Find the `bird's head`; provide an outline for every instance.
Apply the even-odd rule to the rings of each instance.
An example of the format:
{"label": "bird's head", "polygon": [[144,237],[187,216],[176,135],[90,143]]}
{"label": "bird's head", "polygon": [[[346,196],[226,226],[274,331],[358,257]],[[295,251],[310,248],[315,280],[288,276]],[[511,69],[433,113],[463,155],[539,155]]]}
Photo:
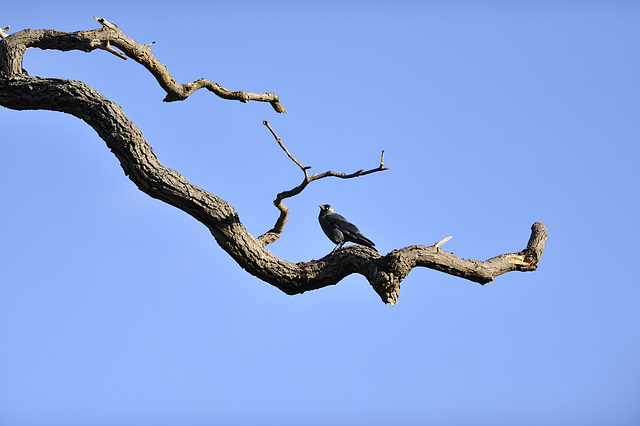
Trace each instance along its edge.
{"label": "bird's head", "polygon": [[334,211],[332,207],[328,204],[324,204],[319,206],[321,210],[321,212],[326,213],[333,213]]}

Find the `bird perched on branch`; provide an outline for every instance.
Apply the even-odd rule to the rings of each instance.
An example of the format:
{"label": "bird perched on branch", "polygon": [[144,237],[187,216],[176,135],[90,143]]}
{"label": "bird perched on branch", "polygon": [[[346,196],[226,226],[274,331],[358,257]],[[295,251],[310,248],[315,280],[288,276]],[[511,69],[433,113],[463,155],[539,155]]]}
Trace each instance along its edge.
{"label": "bird perched on branch", "polygon": [[339,248],[346,242],[352,242],[372,248],[375,250],[374,243],[363,235],[361,233],[357,227],[348,221],[342,216],[336,213],[330,205],[326,204],[320,206],[319,222],[324,232],[331,241],[338,245],[333,249],[332,253]]}

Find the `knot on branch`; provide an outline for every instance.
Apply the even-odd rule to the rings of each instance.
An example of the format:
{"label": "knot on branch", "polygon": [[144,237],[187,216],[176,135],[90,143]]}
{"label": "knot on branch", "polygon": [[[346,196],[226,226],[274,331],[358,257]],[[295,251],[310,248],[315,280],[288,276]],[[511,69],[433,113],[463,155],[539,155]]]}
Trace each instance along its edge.
{"label": "knot on branch", "polygon": [[401,279],[392,273],[380,270],[372,278],[368,278],[370,283],[376,292],[381,298],[384,303],[388,303],[392,306],[395,306],[400,295],[400,283]]}
{"label": "knot on branch", "polygon": [[407,275],[411,269],[409,256],[399,250],[395,250],[380,259],[370,261],[365,268],[365,276],[384,303],[388,303],[395,306],[400,295],[400,283]]}

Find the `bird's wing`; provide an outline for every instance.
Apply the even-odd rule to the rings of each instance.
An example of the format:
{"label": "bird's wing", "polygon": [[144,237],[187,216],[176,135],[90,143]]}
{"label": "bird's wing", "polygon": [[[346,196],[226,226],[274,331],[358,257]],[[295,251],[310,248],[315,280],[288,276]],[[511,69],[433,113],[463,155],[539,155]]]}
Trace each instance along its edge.
{"label": "bird's wing", "polygon": [[[327,228],[331,229],[340,234],[340,241],[349,241],[374,248],[375,244],[365,236],[361,234],[358,228],[353,224],[348,221],[342,216],[336,213],[326,215],[324,218]],[[332,238],[333,232],[327,232],[325,229],[325,233],[336,243],[339,243]]]}
{"label": "bird's wing", "polygon": [[354,225],[348,221],[342,216],[336,213],[334,213],[326,216],[327,221],[331,226],[344,232],[348,232],[348,233],[356,235],[360,233],[359,229]]}

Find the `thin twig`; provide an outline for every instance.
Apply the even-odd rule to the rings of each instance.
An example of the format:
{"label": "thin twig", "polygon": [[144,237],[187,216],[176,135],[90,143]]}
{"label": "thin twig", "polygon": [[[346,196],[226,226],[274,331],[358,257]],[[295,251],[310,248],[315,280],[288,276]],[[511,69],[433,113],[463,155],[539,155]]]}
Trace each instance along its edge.
{"label": "thin twig", "polygon": [[257,239],[265,246],[279,239],[282,234],[284,226],[287,221],[287,217],[289,210],[283,203],[283,199],[295,196],[304,190],[309,183],[330,176],[346,179],[362,176],[379,171],[388,170],[384,165],[384,150],[382,151],[380,165],[374,169],[366,170],[362,169],[350,174],[340,173],[329,171],[319,174],[315,173],[310,177],[306,171],[312,166],[304,166],[291,154],[273,129],[265,119],[263,123],[269,129],[281,148],[285,151],[289,158],[297,164],[304,174],[304,178],[301,184],[290,190],[278,193],[273,203],[279,209],[280,214],[273,228]]}
{"label": "thin twig", "polygon": [[281,148],[285,151],[289,158],[293,161],[301,168],[304,173],[306,178],[308,176],[306,170],[311,168],[311,166],[304,166],[297,160],[295,158],[288,150],[280,138],[275,132],[268,122],[269,121],[263,120],[263,124],[268,127],[268,128],[278,143]]}

